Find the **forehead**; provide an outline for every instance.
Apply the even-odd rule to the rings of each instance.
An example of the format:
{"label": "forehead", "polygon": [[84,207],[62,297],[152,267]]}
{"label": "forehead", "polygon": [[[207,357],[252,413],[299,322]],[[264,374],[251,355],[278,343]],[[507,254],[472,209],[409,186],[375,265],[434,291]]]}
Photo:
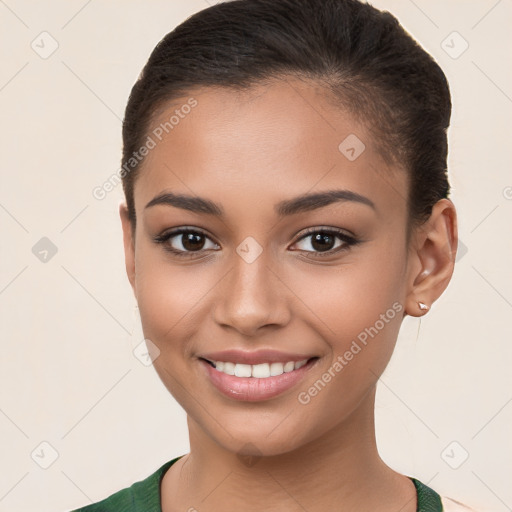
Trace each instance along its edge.
{"label": "forehead", "polygon": [[312,189],[346,188],[370,196],[375,203],[388,203],[397,207],[397,197],[405,200],[407,186],[404,172],[393,173],[381,157],[376,143],[365,127],[344,109],[334,107],[332,97],[326,89],[319,85],[291,78],[258,85],[243,90],[220,87],[210,87],[191,90],[189,94],[166,104],[154,116],[149,133],[156,144],[146,157],[136,189],[136,203],[140,207],[164,189],[173,189],[186,193],[209,196],[236,191],[239,196],[245,194],[274,199],[303,194]]}

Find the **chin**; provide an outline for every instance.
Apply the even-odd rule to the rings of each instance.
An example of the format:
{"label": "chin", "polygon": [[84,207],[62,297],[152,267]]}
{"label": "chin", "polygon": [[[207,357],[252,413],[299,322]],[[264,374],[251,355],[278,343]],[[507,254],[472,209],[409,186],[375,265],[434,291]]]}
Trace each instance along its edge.
{"label": "chin", "polygon": [[221,438],[215,436],[216,442],[224,449],[235,454],[240,457],[272,457],[290,453],[300,449],[303,444],[297,436],[297,430],[294,434],[283,430],[280,434],[276,431],[269,435],[266,428],[263,432],[261,429],[254,429],[250,431],[238,432],[234,432],[230,429],[231,436],[224,431],[219,433]]}

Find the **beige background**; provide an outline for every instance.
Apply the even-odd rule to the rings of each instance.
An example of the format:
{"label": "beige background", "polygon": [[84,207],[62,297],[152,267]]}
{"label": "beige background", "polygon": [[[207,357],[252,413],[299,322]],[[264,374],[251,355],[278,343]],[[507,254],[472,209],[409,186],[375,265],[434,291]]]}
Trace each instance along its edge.
{"label": "beige background", "polygon": [[[152,473],[165,461],[189,451],[185,413],[162,386],[152,366],[145,366],[132,354],[143,338],[131,288],[125,275],[118,204],[123,199],[120,185],[100,201],[91,192],[118,170],[121,152],[121,121],[130,89],[156,43],[186,17],[208,6],[207,0],[125,1],[36,1],[4,0],[0,2],[0,43],[4,50],[0,72],[1,150],[0,171],[0,323],[1,327],[0,390],[0,511],[60,512],[96,501]],[[376,414],[378,444],[383,457],[393,468],[422,480],[439,492],[469,503],[501,512],[512,509],[512,443],[510,434],[512,419],[512,300],[511,257],[512,183],[510,141],[512,102],[512,68],[510,64],[512,4],[509,0],[377,0],[373,5],[390,10],[438,61],[450,80],[454,104],[449,157],[452,198],[458,209],[461,249],[451,285],[418,327],[418,318],[405,319],[394,355],[379,384]],[[44,247],[46,236],[58,250],[43,263]],[[451,32],[457,31],[470,47],[457,58],[452,58],[464,42]],[[53,39],[59,44],[53,55],[39,55],[52,49]]]}

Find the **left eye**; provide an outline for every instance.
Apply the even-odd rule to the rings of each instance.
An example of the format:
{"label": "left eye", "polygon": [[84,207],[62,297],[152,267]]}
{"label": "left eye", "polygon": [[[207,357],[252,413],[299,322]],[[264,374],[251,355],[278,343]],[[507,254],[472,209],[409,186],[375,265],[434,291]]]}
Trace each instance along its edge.
{"label": "left eye", "polygon": [[[323,253],[331,254],[346,249],[358,242],[354,238],[341,232],[329,230],[315,230],[317,231],[312,231],[303,236],[297,243],[304,242],[305,247],[298,250],[304,250],[308,252]],[[336,239],[340,240],[340,244],[336,245]]]}

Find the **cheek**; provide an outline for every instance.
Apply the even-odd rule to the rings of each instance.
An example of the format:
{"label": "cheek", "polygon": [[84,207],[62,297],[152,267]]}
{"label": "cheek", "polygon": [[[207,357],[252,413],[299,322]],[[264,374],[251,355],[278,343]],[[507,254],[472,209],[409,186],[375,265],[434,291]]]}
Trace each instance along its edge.
{"label": "cheek", "polygon": [[[359,256],[347,258],[343,265],[335,267],[312,267],[301,273],[296,273],[294,279],[294,287],[313,313],[312,320],[317,326],[322,326],[321,331],[329,338],[345,340],[355,338],[366,329],[377,323],[382,336],[392,336],[396,333],[402,318],[402,294],[404,261],[398,250],[391,248],[384,250],[369,250]],[[384,330],[381,321],[382,315],[385,326]],[[392,325],[392,329],[387,328]]]}
{"label": "cheek", "polygon": [[[392,355],[404,313],[402,289],[404,259],[399,244],[375,242],[372,248],[346,259],[346,264],[338,267],[318,268],[313,272],[304,272],[296,282],[300,283],[301,295],[314,314],[308,316],[311,328],[323,338],[329,358],[323,370],[326,379],[333,383],[327,384],[339,398],[337,404],[341,409],[350,408],[349,404],[360,399],[362,393],[366,390],[380,377]],[[325,400],[328,407],[327,392],[319,401]]]}
{"label": "cheek", "polygon": [[211,283],[211,269],[195,267],[185,265],[181,268],[168,260],[162,249],[149,246],[145,247],[141,244],[136,255],[136,281],[137,297],[144,335],[155,343],[161,351],[169,351],[179,348],[179,343],[186,343],[192,333],[193,326],[198,326],[201,318],[204,322],[205,312],[201,309],[207,297],[207,292],[214,284],[215,280]]}

